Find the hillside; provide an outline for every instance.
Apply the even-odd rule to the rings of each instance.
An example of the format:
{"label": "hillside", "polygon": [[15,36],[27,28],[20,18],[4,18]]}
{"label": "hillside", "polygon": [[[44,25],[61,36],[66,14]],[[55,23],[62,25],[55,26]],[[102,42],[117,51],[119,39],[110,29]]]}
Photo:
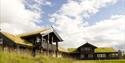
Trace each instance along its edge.
{"label": "hillside", "polygon": [[7,52],[3,51],[5,52],[0,51],[0,63],[72,63],[71,59],[61,58],[56,58],[42,55],[37,55],[35,58],[33,57],[29,54],[25,53],[24,55],[24,53],[20,54],[22,53],[12,52]]}
{"label": "hillside", "polygon": [[31,55],[27,53],[13,52],[12,51],[10,52],[4,51],[4,52],[0,50],[0,63],[125,63],[125,60],[74,60],[67,58],[56,58],[48,56],[42,55],[37,55],[35,58],[31,56]]}

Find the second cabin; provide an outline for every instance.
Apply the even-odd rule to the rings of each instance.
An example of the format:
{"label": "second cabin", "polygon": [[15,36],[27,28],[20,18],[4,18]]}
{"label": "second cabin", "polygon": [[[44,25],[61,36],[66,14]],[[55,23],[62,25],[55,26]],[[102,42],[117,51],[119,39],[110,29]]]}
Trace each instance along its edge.
{"label": "second cabin", "polygon": [[117,51],[112,48],[106,47],[102,47],[104,48],[97,47],[89,43],[86,43],[82,45],[73,51],[69,53],[71,57],[78,59],[84,60],[97,59],[120,59],[121,57],[121,51]]}

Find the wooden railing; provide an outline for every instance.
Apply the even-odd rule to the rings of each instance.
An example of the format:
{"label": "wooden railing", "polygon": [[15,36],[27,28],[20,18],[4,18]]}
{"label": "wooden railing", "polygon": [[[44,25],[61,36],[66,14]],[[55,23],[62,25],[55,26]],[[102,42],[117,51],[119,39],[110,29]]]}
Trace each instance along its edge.
{"label": "wooden railing", "polygon": [[42,45],[43,48],[47,50],[48,48],[48,50],[52,50],[55,51],[56,49],[56,45],[52,44],[47,43],[49,44],[46,43],[48,42],[43,42]]}
{"label": "wooden railing", "polygon": [[0,37],[0,45],[4,44],[3,43],[3,41]]}

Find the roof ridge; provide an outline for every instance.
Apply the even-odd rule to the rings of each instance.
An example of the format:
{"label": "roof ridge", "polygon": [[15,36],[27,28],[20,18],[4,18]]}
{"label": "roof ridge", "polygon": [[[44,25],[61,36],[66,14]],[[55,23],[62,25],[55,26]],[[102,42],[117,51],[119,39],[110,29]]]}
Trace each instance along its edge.
{"label": "roof ridge", "polygon": [[43,30],[42,28],[35,31],[29,32],[28,32],[16,35],[17,36],[21,37],[25,36],[29,36],[30,35],[35,34],[46,31],[47,30],[49,30],[49,27],[48,29],[44,28]]}

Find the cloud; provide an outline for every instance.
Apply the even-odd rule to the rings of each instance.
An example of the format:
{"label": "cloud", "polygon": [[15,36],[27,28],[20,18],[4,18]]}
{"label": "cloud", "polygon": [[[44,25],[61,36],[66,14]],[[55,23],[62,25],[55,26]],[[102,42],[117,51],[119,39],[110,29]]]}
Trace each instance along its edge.
{"label": "cloud", "polygon": [[92,26],[88,26],[88,22],[84,19],[90,18],[93,15],[100,11],[100,9],[108,6],[111,5],[115,4],[118,1],[116,0],[78,0],[68,0],[68,2],[63,5],[62,6],[57,12],[52,15],[51,16],[50,22],[54,23],[54,28],[55,28],[60,32],[62,37],[63,37],[64,42],[60,44],[61,46],[68,47],[77,47],[83,44],[88,41],[89,42],[97,46],[102,46],[107,47],[116,45],[120,43],[124,43],[125,42],[124,35],[125,34],[124,31],[124,18],[125,16],[123,15],[119,15],[111,16],[110,19],[108,19],[102,20],[98,22],[94,25]]}
{"label": "cloud", "polygon": [[79,0],[79,3],[78,0],[68,0],[68,2],[62,6],[61,10],[59,10],[60,13],[65,15],[72,16],[76,16],[80,15],[84,17],[88,17],[90,15],[94,14],[99,11],[99,9],[106,6],[111,5],[117,2],[115,1],[117,0],[103,0],[105,1],[99,0]]}
{"label": "cloud", "polygon": [[51,2],[47,1],[46,0],[45,5],[47,5],[51,6],[53,4]]}
{"label": "cloud", "polygon": [[87,30],[84,32],[88,33],[84,36],[85,40],[89,41],[93,43],[96,43],[97,46],[105,46],[109,47],[110,46],[114,46],[120,44],[124,44],[125,40],[124,37],[125,39],[125,32],[124,34],[125,30],[125,26],[124,23],[125,25],[124,19],[125,21],[125,15],[113,15],[115,16],[111,16],[110,19],[103,20],[99,22],[95,23],[97,24],[89,27],[84,28]]}
{"label": "cloud", "polygon": [[[40,6],[42,6],[42,1],[44,0],[34,0],[34,5],[33,3],[29,3],[28,0],[1,0],[0,3],[0,14],[1,12],[0,18],[0,22],[2,30],[3,31],[9,32],[15,34],[21,33],[33,30],[39,28],[41,28],[34,23],[38,22],[39,19],[42,18],[42,9],[40,9]],[[31,0],[30,2],[32,2]]]}

